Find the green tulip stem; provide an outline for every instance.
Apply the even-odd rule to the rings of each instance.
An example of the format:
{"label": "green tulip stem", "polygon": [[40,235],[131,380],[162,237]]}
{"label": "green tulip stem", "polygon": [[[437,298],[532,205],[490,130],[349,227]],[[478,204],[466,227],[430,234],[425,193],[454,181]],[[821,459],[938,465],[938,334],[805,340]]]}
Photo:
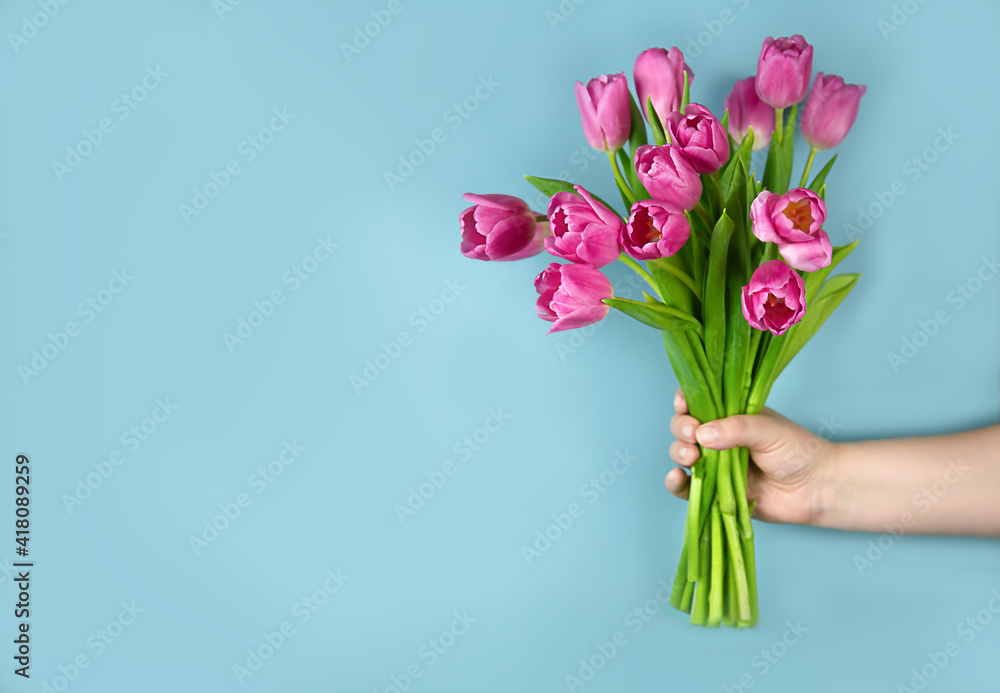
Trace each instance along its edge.
{"label": "green tulip stem", "polygon": [[623,252],[618,259],[639,274],[655,292],[662,302],[663,297],[657,284],[647,270],[635,260]]}
{"label": "green tulip stem", "polygon": [[634,195],[624,178],[617,161],[616,152],[608,151],[608,157],[614,173],[615,178],[623,194],[626,195],[630,202],[630,204],[634,204],[636,200]]}
{"label": "green tulip stem", "polygon": [[779,145],[783,141],[784,127],[784,108],[775,108],[776,118],[775,136]]}
{"label": "green tulip stem", "polygon": [[810,150],[800,182],[799,187],[801,188],[806,186],[809,173],[815,156],[818,151],[810,146]]}

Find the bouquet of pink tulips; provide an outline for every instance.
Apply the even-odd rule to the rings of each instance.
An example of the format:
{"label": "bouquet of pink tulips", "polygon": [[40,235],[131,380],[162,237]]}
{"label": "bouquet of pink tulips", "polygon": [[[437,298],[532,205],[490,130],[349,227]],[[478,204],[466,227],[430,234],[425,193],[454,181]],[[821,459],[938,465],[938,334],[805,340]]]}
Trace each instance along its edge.
{"label": "bouquet of pink tulips", "polygon": [[[755,74],[736,83],[720,120],[705,106],[688,101],[693,76],[679,49],[650,48],[637,57],[633,73],[638,102],[631,95],[624,72],[576,83],[576,97],[587,143],[607,154],[626,214],[581,187],[564,181],[527,176],[527,180],[550,199],[546,215],[534,213],[523,200],[505,195],[465,195],[473,205],[460,214],[463,255],[480,260],[516,260],[546,251],[569,264],[551,263],[535,278],[537,315],[552,324],[549,334],[602,321],[612,307],[658,331],[693,416],[702,422],[761,410],[776,378],[852,289],[859,275],[830,273],[857,243],[833,248],[824,229],[826,180],[835,156],[810,180],[815,154],[839,145],[853,124],[865,86],[846,84],[840,76],[817,74],[801,116],[801,132],[811,148],[797,187],[790,189],[797,110],[810,87],[813,47],[800,35],[764,41]],[[751,500],[747,496],[749,454],[745,448],[722,451],[704,449],[691,474],[683,547],[670,601],[699,625],[754,626],[758,617]],[[614,297],[612,284],[598,269],[618,259],[650,285],[644,301]],[[750,167],[751,151],[769,148],[761,180]]]}

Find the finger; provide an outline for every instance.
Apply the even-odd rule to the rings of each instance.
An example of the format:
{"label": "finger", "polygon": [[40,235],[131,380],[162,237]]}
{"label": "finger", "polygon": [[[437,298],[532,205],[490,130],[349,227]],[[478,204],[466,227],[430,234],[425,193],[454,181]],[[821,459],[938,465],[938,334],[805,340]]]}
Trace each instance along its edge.
{"label": "finger", "polygon": [[685,414],[675,414],[671,420],[670,429],[675,438],[684,442],[692,444],[696,443],[695,433],[700,424],[698,420]]}
{"label": "finger", "polygon": [[670,493],[679,498],[687,500],[689,491],[689,477],[681,468],[677,467],[669,472],[665,478],[665,485]]}
{"label": "finger", "polygon": [[691,445],[680,441],[676,441],[670,445],[670,457],[676,463],[688,467],[694,464],[700,456],[700,449],[695,445]]}
{"label": "finger", "polygon": [[681,388],[678,388],[675,395],[674,402],[674,409],[679,414],[687,414],[688,408],[686,401]]}
{"label": "finger", "polygon": [[768,452],[780,446],[786,427],[782,421],[769,416],[753,415],[737,415],[700,425],[696,432],[696,439],[703,446],[720,450],[743,446],[747,447],[753,452]]}

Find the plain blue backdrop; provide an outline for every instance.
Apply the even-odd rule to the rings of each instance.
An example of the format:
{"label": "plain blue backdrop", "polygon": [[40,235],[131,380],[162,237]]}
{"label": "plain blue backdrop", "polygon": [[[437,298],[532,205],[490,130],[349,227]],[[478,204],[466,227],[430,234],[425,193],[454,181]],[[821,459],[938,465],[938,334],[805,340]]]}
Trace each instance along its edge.
{"label": "plain blue backdrop", "polygon": [[[954,431],[995,422],[1000,414],[1000,278],[983,281],[962,305],[948,297],[1000,251],[996,211],[1000,10],[990,2],[681,2],[332,3],[316,1],[9,1],[0,10],[5,107],[0,112],[0,268],[3,495],[0,584],[2,691],[440,691],[725,691],[753,684],[753,691],[895,691],[953,640],[959,649],[926,690],[997,691],[998,617],[968,639],[955,628],[984,609],[1000,585],[998,541],[859,534],[757,524],[761,622],[754,631],[701,630],[656,601],[660,581],[674,576],[685,508],[664,490],[674,379],[656,333],[617,314],[586,334],[545,336],[531,281],[547,260],[487,265],[458,254],[463,191],[513,193],[541,206],[522,174],[571,178],[610,200],[615,192],[606,164],[585,146],[573,95],[573,81],[631,69],[636,54],[651,46],[681,46],[696,75],[692,97],[718,111],[733,82],[752,73],[763,38],[801,33],[815,46],[814,68],[869,87],[829,182],[827,231],[838,245],[869,207],[859,247],[844,267],[864,274],[855,291],[777,383],[769,403],[813,431],[832,421],[839,440]],[[14,676],[14,456],[31,456],[31,680]],[[575,501],[583,511],[538,557],[522,553]],[[934,333],[894,369],[887,357],[922,328]],[[620,266],[608,271],[622,293],[635,289]],[[425,482],[423,503],[413,514],[399,512]],[[949,320],[938,329],[920,327],[942,309]],[[578,686],[582,658],[599,667]]]}

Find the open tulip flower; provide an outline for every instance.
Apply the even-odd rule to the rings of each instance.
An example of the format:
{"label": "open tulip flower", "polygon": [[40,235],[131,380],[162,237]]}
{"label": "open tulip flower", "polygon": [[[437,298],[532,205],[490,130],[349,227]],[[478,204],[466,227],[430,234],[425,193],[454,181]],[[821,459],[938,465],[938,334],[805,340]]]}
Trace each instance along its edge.
{"label": "open tulip flower", "polygon": [[824,201],[809,189],[797,188],[783,195],[776,195],[766,190],[761,192],[751,205],[750,213],[753,234],[761,241],[776,243],[781,254],[792,267],[804,271],[813,272],[828,266],[832,259],[832,247],[827,234],[821,227],[826,218],[826,209]]}
{"label": "open tulip flower", "polygon": [[[799,105],[809,90],[814,49],[801,35],[764,40],[754,75],[738,81],[726,99],[723,117],[690,99],[691,73],[678,49],[649,48],[638,55],[633,72],[639,103],[631,96],[624,73],[608,74],[575,86],[584,139],[594,148],[606,152],[622,207],[607,202],[578,184],[556,179],[525,176],[549,201],[545,218],[535,213],[520,199],[504,195],[466,195],[473,206],[461,212],[462,252],[470,258],[490,260],[528,259],[543,249],[569,264],[550,263],[535,278],[537,316],[551,324],[548,334],[594,325],[613,309],[657,331],[684,394],[691,415],[702,421],[762,411],[775,380],[853,288],[860,275],[831,273],[859,243],[833,247],[826,232],[826,189],[835,156],[813,174],[816,155],[840,144],[855,122],[864,88],[819,71],[802,113],[801,128],[810,148],[797,188],[791,186]],[[699,626],[752,627],[759,621],[752,500],[748,497],[749,449],[717,450],[706,447],[691,470],[682,547],[669,601]],[[619,260],[649,286],[640,296],[615,296],[611,282],[599,269]],[[751,170],[751,152],[768,149],[762,174]]]}
{"label": "open tulip flower", "polygon": [[668,113],[666,129],[670,136],[671,141],[680,151],[695,170],[701,174],[715,173],[729,160],[730,150],[728,135],[711,111],[699,104],[691,103],[681,112]]}

